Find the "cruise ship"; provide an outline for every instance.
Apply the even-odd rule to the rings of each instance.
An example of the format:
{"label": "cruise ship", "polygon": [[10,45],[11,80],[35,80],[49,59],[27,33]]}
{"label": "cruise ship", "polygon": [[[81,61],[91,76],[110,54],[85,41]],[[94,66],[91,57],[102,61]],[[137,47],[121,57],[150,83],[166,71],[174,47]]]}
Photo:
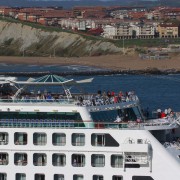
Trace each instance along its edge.
{"label": "cruise ship", "polygon": [[[30,78],[26,81],[20,81],[16,78],[7,78],[0,81],[1,91],[0,98],[0,180],[167,180],[171,179],[176,180],[180,180],[180,164],[166,150],[160,142],[165,142],[167,137],[171,137],[171,130],[179,127],[178,117],[170,117],[153,119],[145,117],[142,111],[139,99],[132,90],[124,95],[121,91],[117,94],[113,92],[104,93],[99,90],[97,94],[93,94],[72,92],[74,86],[78,88],[81,83],[89,83],[94,79],[88,79],[77,81],[71,79],[69,80],[56,75],[47,75],[42,77],[34,79]],[[57,89],[55,93],[51,93],[53,89]],[[54,87],[49,90],[50,86]]]}

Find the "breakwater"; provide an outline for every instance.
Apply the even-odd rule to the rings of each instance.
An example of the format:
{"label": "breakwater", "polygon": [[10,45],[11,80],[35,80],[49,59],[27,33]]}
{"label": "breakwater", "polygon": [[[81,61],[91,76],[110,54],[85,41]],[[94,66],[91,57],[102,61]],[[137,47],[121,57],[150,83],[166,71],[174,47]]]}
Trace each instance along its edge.
{"label": "breakwater", "polygon": [[71,75],[75,76],[76,75],[78,76],[83,75],[87,76],[100,75],[113,75],[120,74],[143,75],[161,75],[176,74],[180,74],[180,71],[178,71],[174,69],[162,70],[157,69],[153,68],[155,69],[136,70],[106,70],[88,71],[77,71],[79,72],[73,71],[69,72],[63,71],[64,72],[55,71],[51,71],[33,72],[0,72],[0,75],[13,76],[23,76],[32,77],[41,76],[49,74],[54,74],[62,76],[66,76]]}

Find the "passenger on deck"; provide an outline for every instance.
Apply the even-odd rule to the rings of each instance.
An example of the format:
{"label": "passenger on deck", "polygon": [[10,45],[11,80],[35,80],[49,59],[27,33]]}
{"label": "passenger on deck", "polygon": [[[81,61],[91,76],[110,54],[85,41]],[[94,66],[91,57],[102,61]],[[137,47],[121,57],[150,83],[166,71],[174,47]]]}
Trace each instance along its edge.
{"label": "passenger on deck", "polygon": [[161,118],[165,118],[166,116],[167,115],[163,112],[161,112]]}
{"label": "passenger on deck", "polygon": [[161,109],[157,109],[157,118],[161,118]]}
{"label": "passenger on deck", "polygon": [[108,98],[112,97],[111,96],[111,92],[109,90],[107,93]]}
{"label": "passenger on deck", "polygon": [[117,116],[116,120],[113,122],[121,122],[122,121],[121,117]]}

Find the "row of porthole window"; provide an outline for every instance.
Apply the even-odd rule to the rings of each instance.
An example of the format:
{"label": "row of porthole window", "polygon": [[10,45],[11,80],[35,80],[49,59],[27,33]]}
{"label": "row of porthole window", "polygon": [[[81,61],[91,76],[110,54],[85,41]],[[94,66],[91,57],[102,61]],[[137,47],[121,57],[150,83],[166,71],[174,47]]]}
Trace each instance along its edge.
{"label": "row of porthole window", "polygon": [[[16,173],[15,178],[15,180],[26,180],[26,174],[22,173]],[[34,176],[34,180],[45,180],[45,175],[43,174],[35,174]],[[65,178],[63,174],[54,174],[54,179],[52,180],[65,180]],[[74,174],[73,176],[73,180],[84,180],[84,175],[80,174]],[[104,180],[104,176],[102,175],[93,175],[92,180]],[[113,175],[112,178],[112,180],[123,180],[123,177],[120,175]],[[5,173],[0,173],[0,180],[7,180],[7,174]]]}
{"label": "row of porthole window", "polygon": [[[86,163],[86,159],[84,154],[72,154],[71,157],[71,163],[73,167],[84,167]],[[52,165],[54,166],[58,166],[62,167],[66,166],[66,155],[62,153],[55,153],[53,154],[52,155]],[[92,154],[91,157],[91,166],[94,167],[104,167],[105,165],[105,155],[101,154]],[[33,156],[33,162],[34,166],[46,166],[47,164],[47,155],[44,153],[34,153]],[[28,155],[25,153],[15,153],[14,156],[14,164],[18,166],[26,166],[28,163]],[[114,154],[112,155],[111,156],[111,166],[114,168],[122,168],[123,166],[123,157],[122,155]],[[8,165],[9,163],[9,157],[8,153],[2,152],[0,154],[0,165]]]}
{"label": "row of porthole window", "polygon": [[[64,133],[53,133],[52,136],[52,144],[55,146],[65,146],[66,144],[66,134]],[[91,136],[91,142],[92,146],[105,146],[106,135],[104,134],[97,134],[93,133]],[[14,144],[17,145],[27,145],[28,143],[28,137],[27,133],[23,132],[17,132],[15,133],[14,134]],[[47,144],[47,137],[46,133],[39,133],[35,132],[33,135],[33,143],[34,145],[43,146]],[[72,135],[71,142],[73,146],[84,146],[85,144],[85,134],[83,133],[73,133]],[[9,136],[7,132],[0,132],[0,145],[7,145],[9,142]],[[115,146],[120,146],[118,145],[117,145]]]}

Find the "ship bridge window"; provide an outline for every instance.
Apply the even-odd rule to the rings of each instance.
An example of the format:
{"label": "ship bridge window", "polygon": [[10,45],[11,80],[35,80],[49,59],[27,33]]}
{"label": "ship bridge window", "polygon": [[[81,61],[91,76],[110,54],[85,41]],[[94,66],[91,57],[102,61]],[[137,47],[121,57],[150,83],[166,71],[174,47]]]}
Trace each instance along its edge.
{"label": "ship bridge window", "polygon": [[52,142],[54,146],[65,146],[66,144],[66,135],[63,133],[53,133],[52,138]]}
{"label": "ship bridge window", "polygon": [[5,173],[0,173],[0,180],[7,180],[7,174]]}
{"label": "ship bridge window", "polygon": [[52,157],[52,162],[53,166],[65,166],[66,164],[66,155],[64,154],[53,154]]}
{"label": "ship bridge window", "polygon": [[103,111],[95,111],[90,113],[93,120],[95,121],[110,122],[114,122],[117,118],[118,115],[123,121],[134,121],[138,119],[136,118],[142,118],[141,114],[138,107],[137,106],[135,107],[128,108],[122,109],[111,110]]}
{"label": "ship bridge window", "polygon": [[82,175],[77,174],[73,175],[73,180],[84,180],[84,176]]}
{"label": "ship bridge window", "polygon": [[40,145],[41,146],[46,145],[47,141],[47,137],[46,133],[34,133],[33,136],[33,141],[34,145]]}
{"label": "ship bridge window", "polygon": [[121,155],[111,155],[111,166],[115,168],[122,168],[123,166],[123,156]]}
{"label": "ship bridge window", "polygon": [[73,133],[72,136],[72,145],[75,146],[84,146],[85,144],[85,134],[81,133]]}
{"label": "ship bridge window", "polygon": [[118,175],[113,175],[112,180],[123,180],[123,177]]}
{"label": "ship bridge window", "polygon": [[91,136],[91,145],[94,146],[101,146],[114,147],[118,147],[119,145],[119,143],[109,134],[99,134],[93,133]]}
{"label": "ship bridge window", "polygon": [[16,180],[26,180],[26,174],[22,173],[16,173]]}
{"label": "ship bridge window", "polygon": [[46,166],[47,162],[47,158],[46,154],[42,153],[34,153],[33,156],[33,164],[36,166]]}
{"label": "ship bridge window", "polygon": [[0,165],[8,165],[9,161],[8,163],[9,159],[8,154],[6,153],[0,153]]}
{"label": "ship bridge window", "polygon": [[84,167],[85,165],[85,155],[83,154],[73,154],[72,157],[72,166],[75,167]]}
{"label": "ship bridge window", "polygon": [[27,133],[21,132],[16,132],[14,135],[14,144],[17,145],[26,145],[27,143]]}
{"label": "ship bridge window", "polygon": [[8,143],[8,133],[4,132],[0,132],[0,145],[7,145]]}
{"label": "ship bridge window", "polygon": [[18,166],[23,166],[27,165],[27,154],[25,153],[15,153],[14,156],[14,164]]}
{"label": "ship bridge window", "polygon": [[62,174],[55,174],[54,176],[54,180],[64,180],[64,175]]}
{"label": "ship bridge window", "polygon": [[104,167],[105,165],[105,156],[102,154],[93,154],[91,157],[91,163],[92,167]]}
{"label": "ship bridge window", "polygon": [[45,175],[43,174],[35,174],[35,180],[45,180]]}
{"label": "ship bridge window", "polygon": [[104,177],[101,175],[93,175],[93,180],[104,180]]}

